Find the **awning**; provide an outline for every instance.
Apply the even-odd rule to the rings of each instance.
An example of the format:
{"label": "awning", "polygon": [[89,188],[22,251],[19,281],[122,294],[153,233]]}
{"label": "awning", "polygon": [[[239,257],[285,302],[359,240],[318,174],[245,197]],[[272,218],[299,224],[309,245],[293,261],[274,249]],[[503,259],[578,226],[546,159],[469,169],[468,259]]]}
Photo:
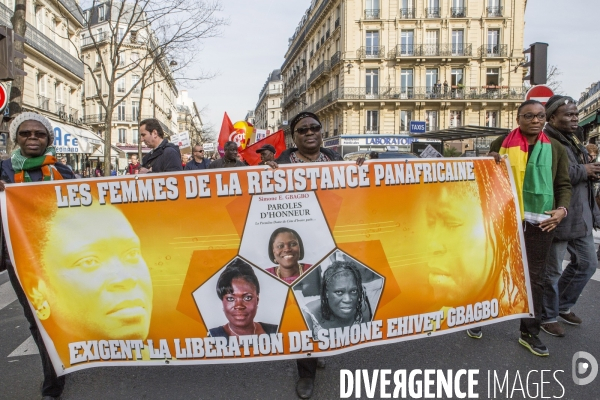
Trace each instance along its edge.
{"label": "awning", "polygon": [[[111,145],[111,158],[126,158],[126,153],[114,145]],[[103,159],[104,155],[104,146],[99,146],[90,156],[90,158],[94,158]]]}
{"label": "awning", "polygon": [[509,133],[511,129],[482,126],[466,125],[468,126],[457,127],[413,135],[413,137],[421,139],[430,139],[442,141],[442,142],[449,141],[487,137],[504,135]]}
{"label": "awning", "polygon": [[88,130],[59,122],[49,119],[54,129],[54,144],[57,153],[82,154],[91,154],[98,148],[103,146],[102,140],[95,134]]}
{"label": "awning", "polygon": [[594,111],[594,112],[585,118],[580,121],[579,122],[579,126],[581,126],[582,127],[591,123],[598,122],[600,122],[600,116],[599,116],[597,111]]}

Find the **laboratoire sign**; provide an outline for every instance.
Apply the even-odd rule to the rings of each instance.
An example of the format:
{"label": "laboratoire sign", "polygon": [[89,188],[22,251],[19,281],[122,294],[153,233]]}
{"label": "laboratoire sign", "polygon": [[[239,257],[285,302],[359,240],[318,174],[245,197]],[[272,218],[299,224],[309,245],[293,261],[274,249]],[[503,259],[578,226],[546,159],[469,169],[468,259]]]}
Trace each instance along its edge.
{"label": "laboratoire sign", "polygon": [[9,185],[1,196],[4,227],[18,277],[29,300],[59,375],[94,366],[203,364],[314,357],[401,341],[428,337],[530,315],[531,302],[527,270],[522,257],[522,233],[511,177],[504,163],[498,165],[491,159],[371,160],[360,166],[348,162],[285,166],[275,169],[260,167]]}

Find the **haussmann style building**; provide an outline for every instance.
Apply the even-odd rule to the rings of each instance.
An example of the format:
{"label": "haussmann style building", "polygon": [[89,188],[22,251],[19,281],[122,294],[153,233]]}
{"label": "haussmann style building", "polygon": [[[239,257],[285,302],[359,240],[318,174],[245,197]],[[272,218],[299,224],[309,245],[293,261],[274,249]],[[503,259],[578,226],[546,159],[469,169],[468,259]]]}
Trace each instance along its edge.
{"label": "haussmann style building", "polygon": [[[290,40],[281,71],[284,87],[282,110],[284,122],[303,109],[317,113],[323,123],[324,144],[346,153],[350,151],[380,149],[392,143],[405,151],[409,149],[408,144],[419,137],[410,135],[411,121],[423,121],[427,132],[468,125],[495,128],[514,128],[518,105],[524,100],[523,40],[526,0],[313,0]],[[461,152],[478,149],[486,152],[491,139],[476,143],[468,140],[455,144]]]}

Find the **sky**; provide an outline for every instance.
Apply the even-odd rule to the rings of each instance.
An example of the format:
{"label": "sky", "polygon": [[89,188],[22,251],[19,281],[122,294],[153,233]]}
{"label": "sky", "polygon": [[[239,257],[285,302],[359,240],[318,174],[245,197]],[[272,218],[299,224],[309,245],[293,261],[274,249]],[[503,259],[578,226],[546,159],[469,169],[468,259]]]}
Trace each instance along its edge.
{"label": "sky", "polygon": [[[222,15],[229,19],[229,25],[224,27],[221,37],[207,39],[199,56],[199,69],[218,74],[215,78],[197,84],[192,88],[188,88],[189,94],[202,112],[203,122],[218,133],[225,110],[233,122],[244,119],[248,110],[254,109],[258,100],[258,96],[270,72],[281,67],[288,43],[311,0],[221,0],[223,10]],[[577,99],[585,89],[600,78],[600,56],[597,41],[600,36],[600,0],[571,0],[567,3],[563,0],[527,0],[524,48],[535,42],[545,42],[549,44],[548,64],[557,66],[561,74],[558,78],[561,83],[561,91]]]}

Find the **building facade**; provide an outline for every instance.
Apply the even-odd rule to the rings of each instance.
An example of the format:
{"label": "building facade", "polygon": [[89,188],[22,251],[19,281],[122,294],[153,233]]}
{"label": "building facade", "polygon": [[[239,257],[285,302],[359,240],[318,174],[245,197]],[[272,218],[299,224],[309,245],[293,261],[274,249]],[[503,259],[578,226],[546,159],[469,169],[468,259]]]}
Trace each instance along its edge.
{"label": "building facade", "polygon": [[[97,142],[96,138],[87,128],[82,117],[81,96],[84,78],[83,63],[78,59],[79,33],[84,23],[81,11],[74,0],[28,0],[26,4],[26,14],[25,53],[27,57],[24,61],[24,71],[28,74],[24,77],[23,110],[39,113],[49,118],[55,129],[60,129],[61,136],[55,143],[58,152],[68,156],[69,162],[75,169],[83,169],[84,156],[92,153],[94,149],[90,142]],[[14,12],[15,0],[1,0],[0,5],[0,24],[12,27],[10,19]],[[65,144],[61,137],[68,133],[82,142],[73,146],[72,140]]]}
{"label": "building facade", "polygon": [[578,102],[578,109],[580,113],[579,125],[584,129],[585,136],[590,143],[600,144],[600,82],[595,82],[583,92]]}
{"label": "building facade", "polygon": [[[155,68],[145,74],[141,61],[148,57],[148,42],[153,40],[153,32],[143,32],[145,26],[139,31],[126,23],[134,18],[134,11],[118,18],[120,3],[116,2],[96,4],[92,9],[84,10],[83,15],[87,23],[81,34],[81,52],[85,66],[85,91],[83,96],[85,120],[100,136],[104,137],[105,111],[101,105],[100,96],[107,98],[108,86],[106,75],[110,76],[114,65],[109,58],[109,48],[119,47],[119,61],[116,66],[116,87],[114,104],[122,100],[113,111],[111,129],[111,143],[125,154],[138,152],[139,130],[139,119],[154,118],[159,120],[167,138],[178,131],[177,88],[167,62],[157,62]],[[143,151],[150,151],[143,145]],[[117,18],[122,25],[117,25]]]}
{"label": "building facade", "polygon": [[283,98],[283,82],[281,78],[281,71],[277,69],[271,72],[260,93],[258,102],[255,111],[255,118],[254,125],[256,129],[267,130],[272,132],[276,131],[281,124],[281,111],[282,113],[281,105]]}
{"label": "building facade", "polygon": [[302,109],[318,113],[323,125],[323,137],[328,138],[344,134],[366,134],[409,135],[410,121],[425,121],[427,131],[470,125],[514,128],[517,107],[524,99],[523,70],[520,64],[523,60],[523,40],[526,0],[503,1],[499,0],[313,0],[290,41],[281,70],[284,83],[283,120],[289,120]]}
{"label": "building facade", "polygon": [[203,142],[203,123],[195,101],[188,96],[188,90],[181,90],[177,99],[178,123],[178,128],[179,132],[188,131],[192,145]]}

